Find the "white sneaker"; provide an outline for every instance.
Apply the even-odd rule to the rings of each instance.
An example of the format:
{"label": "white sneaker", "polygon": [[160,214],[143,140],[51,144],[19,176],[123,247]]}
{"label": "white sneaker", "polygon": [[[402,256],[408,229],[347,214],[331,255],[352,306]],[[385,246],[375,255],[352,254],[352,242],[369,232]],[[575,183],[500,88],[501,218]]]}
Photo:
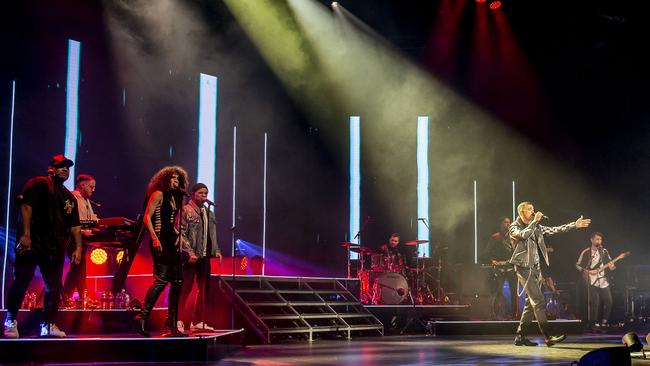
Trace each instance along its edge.
{"label": "white sneaker", "polygon": [[4,333],[3,333],[5,338],[19,338],[19,335],[17,327],[17,321],[15,320],[8,320],[8,319],[4,321]]}
{"label": "white sneaker", "polygon": [[177,322],[177,328],[179,332],[184,333],[185,330],[183,321],[179,320]]}
{"label": "white sneaker", "polygon": [[45,324],[47,323],[42,323],[41,326],[40,337],[47,337],[62,338],[66,337],[66,333],[62,331],[53,323]]}
{"label": "white sneaker", "polygon": [[212,327],[203,322],[200,322],[196,324],[191,323],[191,327],[190,328],[191,330],[202,331],[212,331],[216,330]]}

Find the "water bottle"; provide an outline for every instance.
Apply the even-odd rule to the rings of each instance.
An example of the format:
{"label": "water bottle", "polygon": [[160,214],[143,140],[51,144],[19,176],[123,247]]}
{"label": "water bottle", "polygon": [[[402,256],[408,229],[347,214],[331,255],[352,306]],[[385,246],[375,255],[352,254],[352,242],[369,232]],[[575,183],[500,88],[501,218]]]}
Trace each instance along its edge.
{"label": "water bottle", "polygon": [[114,309],[114,300],[115,302],[114,296],[112,292],[113,291],[109,291],[109,292],[107,296],[107,308],[110,309]]}
{"label": "water bottle", "polygon": [[123,290],[124,294],[124,308],[126,309],[130,309],[130,295]]}
{"label": "water bottle", "polygon": [[120,292],[115,295],[115,309],[122,309],[123,307],[123,294],[124,293]]}
{"label": "water bottle", "polygon": [[127,298],[126,290],[124,289],[122,289],[120,295],[121,304],[120,308],[122,309],[126,309],[128,305]]}
{"label": "water bottle", "polygon": [[106,291],[103,291],[101,295],[100,302],[100,308],[102,309],[106,309],[107,307],[107,295]]}
{"label": "water bottle", "polygon": [[88,299],[89,301],[88,291],[86,288],[83,293],[82,304],[82,309],[87,309],[88,307]]}

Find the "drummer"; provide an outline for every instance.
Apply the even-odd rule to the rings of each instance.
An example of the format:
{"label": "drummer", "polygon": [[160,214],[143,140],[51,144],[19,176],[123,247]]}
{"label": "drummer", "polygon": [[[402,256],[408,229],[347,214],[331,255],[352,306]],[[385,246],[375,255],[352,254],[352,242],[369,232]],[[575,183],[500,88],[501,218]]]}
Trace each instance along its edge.
{"label": "drummer", "polygon": [[408,268],[408,263],[405,261],[410,257],[408,248],[400,244],[400,235],[397,233],[393,233],[388,239],[388,243],[382,245],[378,248],[382,253],[388,257],[388,263],[389,271],[394,272],[399,272],[404,270]]}

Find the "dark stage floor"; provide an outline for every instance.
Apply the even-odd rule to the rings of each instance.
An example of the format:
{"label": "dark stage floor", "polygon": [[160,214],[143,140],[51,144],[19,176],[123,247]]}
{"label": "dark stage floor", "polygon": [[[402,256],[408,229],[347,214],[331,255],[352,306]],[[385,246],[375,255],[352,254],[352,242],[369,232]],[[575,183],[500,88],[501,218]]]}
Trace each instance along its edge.
{"label": "dark stage floor", "polygon": [[[442,337],[404,336],[358,339],[347,341],[318,340],[311,344],[303,343],[251,346],[244,350],[215,364],[220,366],[271,365],[366,365],[370,366],[393,365],[562,365],[569,365],[594,348],[620,346],[622,335],[601,335],[595,336],[586,335],[582,336],[570,336],[566,341],[551,348],[545,346],[531,347],[519,347],[512,345],[512,336],[448,336]],[[650,360],[633,359],[632,365],[650,365]]]}

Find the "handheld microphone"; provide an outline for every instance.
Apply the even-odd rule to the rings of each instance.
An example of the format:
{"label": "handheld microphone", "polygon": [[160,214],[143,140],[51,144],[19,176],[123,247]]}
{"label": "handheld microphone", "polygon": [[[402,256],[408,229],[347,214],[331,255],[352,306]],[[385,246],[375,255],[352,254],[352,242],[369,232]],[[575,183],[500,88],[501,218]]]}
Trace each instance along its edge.
{"label": "handheld microphone", "polygon": [[101,207],[102,205],[99,203],[89,199],[87,200],[93,205],[97,207]]}
{"label": "handheld microphone", "polygon": [[216,206],[214,202],[208,199],[205,200],[205,201],[208,205],[215,206]]}

